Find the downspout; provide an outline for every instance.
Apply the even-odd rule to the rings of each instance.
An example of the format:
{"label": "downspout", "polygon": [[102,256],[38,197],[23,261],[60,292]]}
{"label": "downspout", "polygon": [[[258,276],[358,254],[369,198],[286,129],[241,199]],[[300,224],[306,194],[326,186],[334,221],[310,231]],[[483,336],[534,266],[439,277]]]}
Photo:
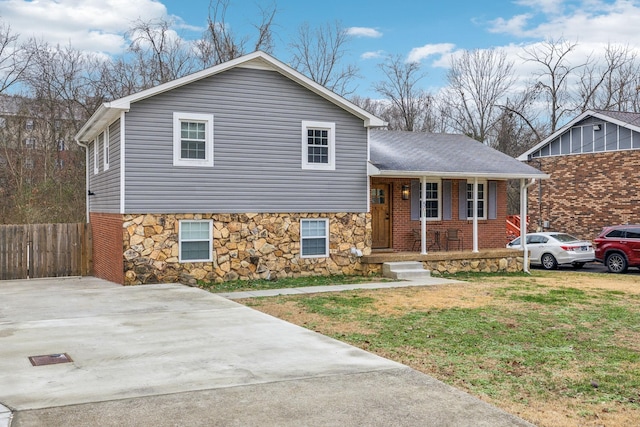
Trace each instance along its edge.
{"label": "downspout", "polygon": [[88,169],[89,163],[89,146],[81,142],[75,137],[75,141],[77,144],[85,149],[85,204],[86,210],[85,214],[86,216],[86,223],[90,223],[89,210],[89,167]]}
{"label": "downspout", "polygon": [[521,246],[523,250],[523,272],[530,274],[529,267],[529,255],[526,241],[527,225],[526,225],[528,198],[528,188],[537,183],[535,178],[528,183],[526,183],[526,179],[521,179],[520,192],[520,236]]}

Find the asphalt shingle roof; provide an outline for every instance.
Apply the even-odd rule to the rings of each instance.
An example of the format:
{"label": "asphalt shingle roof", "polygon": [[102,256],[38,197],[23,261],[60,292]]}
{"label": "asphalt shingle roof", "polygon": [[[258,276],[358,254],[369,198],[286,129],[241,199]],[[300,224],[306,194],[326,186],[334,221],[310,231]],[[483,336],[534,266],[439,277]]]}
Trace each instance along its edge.
{"label": "asphalt shingle roof", "polygon": [[419,172],[425,175],[456,176],[465,177],[482,176],[500,178],[545,178],[544,173],[507,155],[464,135],[454,134],[374,130],[370,130],[370,162],[382,172]]}
{"label": "asphalt shingle roof", "polygon": [[612,118],[613,119],[632,125],[640,127],[640,113],[628,112],[613,111],[605,110],[594,110],[595,112]]}

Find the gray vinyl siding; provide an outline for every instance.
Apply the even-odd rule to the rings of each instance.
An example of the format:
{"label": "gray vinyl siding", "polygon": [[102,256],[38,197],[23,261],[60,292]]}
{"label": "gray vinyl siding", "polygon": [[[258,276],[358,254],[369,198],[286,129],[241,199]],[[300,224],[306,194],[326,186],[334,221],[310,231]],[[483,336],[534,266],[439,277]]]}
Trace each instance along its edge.
{"label": "gray vinyl siding", "polygon": [[106,172],[104,169],[104,153],[102,149],[98,153],[99,173],[94,175],[94,151],[96,148],[95,139],[89,146],[89,188],[95,195],[89,197],[90,212],[113,213],[120,213],[120,208],[120,119],[109,125],[109,168]]}
{"label": "gray vinyl siding", "polygon": [[[633,149],[640,149],[640,133],[619,125],[593,117],[589,117],[572,126],[572,127],[531,154],[531,157],[542,157],[593,153],[628,150]],[[595,130],[593,126],[599,126],[601,130]]]}
{"label": "gray vinyl siding", "polygon": [[[276,72],[254,69],[237,68],[135,103],[125,117],[126,135],[126,167],[125,213],[213,212],[218,213],[257,212],[365,212],[367,208],[367,133],[363,121]],[[214,115],[214,167],[173,167],[173,112],[210,114]],[[302,169],[301,125],[303,120],[335,122],[336,166],[334,171]]]}

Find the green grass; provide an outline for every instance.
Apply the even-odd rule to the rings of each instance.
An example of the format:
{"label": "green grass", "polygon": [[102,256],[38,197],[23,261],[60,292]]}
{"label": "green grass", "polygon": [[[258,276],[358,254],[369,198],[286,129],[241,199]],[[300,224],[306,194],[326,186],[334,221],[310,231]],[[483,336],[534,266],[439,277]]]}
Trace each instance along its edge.
{"label": "green grass", "polygon": [[[379,295],[357,291],[347,293],[280,297],[279,302],[295,302],[297,309],[325,317],[305,326],[351,344],[424,370],[445,382],[461,387],[479,396],[487,396],[495,401],[550,402],[562,398],[575,400],[574,416],[585,417],[606,408],[612,410],[640,410],[640,299],[624,292],[598,289],[541,285],[532,278],[524,280],[520,274],[494,276],[495,280],[505,285],[490,288],[491,302],[474,308],[412,309],[407,312],[380,312],[374,309],[378,298],[384,299],[384,291]],[[480,274],[455,276],[455,278],[471,277],[470,287],[488,277]],[[326,324],[332,329],[324,330]]]}
{"label": "green grass", "polygon": [[[331,310],[314,310],[329,317],[351,312],[352,317],[376,332],[369,334],[341,334],[335,337],[359,346],[365,343],[368,350],[399,355],[400,359],[417,354],[427,354],[438,370],[445,371],[454,365],[458,381],[465,381],[472,392],[489,396],[510,395],[523,388],[534,394],[548,396],[553,392],[572,397],[580,396],[598,402],[634,402],[640,394],[640,352],[616,340],[617,334],[637,334],[640,323],[640,307],[628,307],[623,295],[619,295],[617,300],[601,304],[585,290],[569,289],[545,289],[536,295],[522,294],[515,290],[507,293],[506,297],[522,305],[516,310],[499,304],[470,309],[457,308],[413,312],[397,316],[381,316],[365,311],[371,302],[355,304],[356,297],[331,300]],[[326,301],[320,301],[315,297],[300,298],[300,305],[308,307],[322,306],[328,308]],[[569,369],[577,379],[563,380],[557,374]],[[598,388],[592,387],[591,382],[597,382]]]}
{"label": "green grass", "polygon": [[248,280],[238,280],[218,283],[199,281],[198,286],[212,292],[229,292],[274,289],[302,287],[321,286],[364,283],[373,281],[380,282],[391,281],[390,279],[379,276],[361,276],[339,275],[331,276],[314,276],[294,278],[285,278],[273,280],[262,279]]}

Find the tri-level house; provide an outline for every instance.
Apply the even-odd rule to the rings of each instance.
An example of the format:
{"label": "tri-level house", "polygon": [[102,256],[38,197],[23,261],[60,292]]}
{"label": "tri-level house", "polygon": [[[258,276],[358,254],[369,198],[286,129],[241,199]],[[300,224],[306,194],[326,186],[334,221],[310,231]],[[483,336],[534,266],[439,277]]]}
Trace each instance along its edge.
{"label": "tri-level house", "polygon": [[634,223],[640,222],[640,196],[638,192],[640,181],[640,113],[594,110],[587,110],[519,157],[523,161],[551,175],[551,179],[539,183],[531,193],[529,201],[530,222],[532,226],[541,229],[568,232],[585,239],[592,239],[607,225]]}
{"label": "tri-level house", "polygon": [[[380,268],[364,262],[375,250],[389,253],[410,252],[423,257],[433,250],[449,250],[477,252],[484,248],[505,248],[506,180],[544,178],[541,172],[464,136],[382,131],[386,123],[263,52],[256,52],[185,77],[102,105],[76,135],[77,142],[87,148],[87,216],[92,225],[94,248],[94,275],[123,284],[203,280],[221,281],[242,278],[368,273]],[[444,238],[450,228],[460,233],[450,243]]]}

